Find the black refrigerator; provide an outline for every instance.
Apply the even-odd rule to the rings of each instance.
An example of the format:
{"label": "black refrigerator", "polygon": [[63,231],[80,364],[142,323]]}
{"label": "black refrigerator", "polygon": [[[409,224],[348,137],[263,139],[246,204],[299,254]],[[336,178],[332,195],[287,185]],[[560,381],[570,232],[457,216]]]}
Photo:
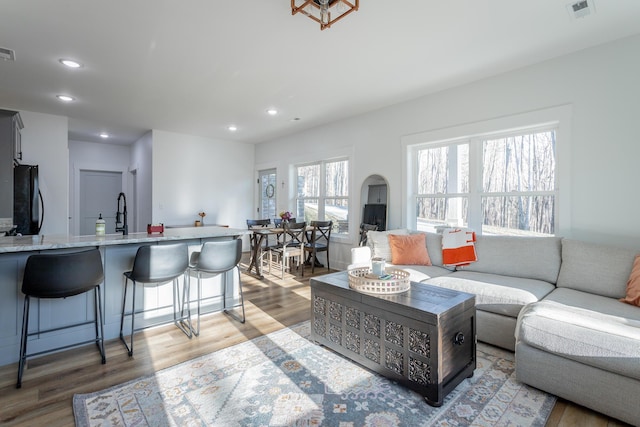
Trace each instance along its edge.
{"label": "black refrigerator", "polygon": [[40,208],[40,198],[38,180],[38,165],[14,165],[14,226],[18,227],[14,231],[23,235],[34,235],[39,233],[41,225]]}

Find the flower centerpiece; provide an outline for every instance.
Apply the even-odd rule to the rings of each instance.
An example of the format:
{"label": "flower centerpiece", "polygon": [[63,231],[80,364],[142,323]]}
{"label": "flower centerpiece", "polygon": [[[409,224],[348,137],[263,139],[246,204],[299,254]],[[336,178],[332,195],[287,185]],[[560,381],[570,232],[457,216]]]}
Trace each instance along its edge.
{"label": "flower centerpiece", "polygon": [[293,214],[289,211],[281,211],[279,215],[283,221],[284,222],[289,222],[289,221],[293,216]]}

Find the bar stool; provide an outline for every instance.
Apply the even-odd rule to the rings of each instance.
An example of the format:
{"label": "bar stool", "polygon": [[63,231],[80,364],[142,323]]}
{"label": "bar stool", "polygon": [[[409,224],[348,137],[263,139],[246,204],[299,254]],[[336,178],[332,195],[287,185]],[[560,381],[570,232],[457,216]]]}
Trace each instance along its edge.
{"label": "bar stool", "polygon": [[[210,241],[204,243],[200,252],[192,252],[189,267],[190,274],[195,271],[198,282],[197,297],[197,327],[194,333],[198,337],[200,330],[200,320],[201,292],[202,285],[201,282],[202,273],[217,275],[223,274],[222,289],[223,311],[242,323],[246,321],[240,270],[238,266],[242,255],[242,243],[241,239],[233,239],[235,240],[215,241]],[[226,294],[227,282],[225,273],[234,269],[237,268],[238,274],[240,297],[240,303],[228,308],[242,307],[242,317],[234,316],[228,309],[226,305]]]}
{"label": "bar stool", "polygon": [[[22,291],[25,295],[24,304],[17,388],[21,388],[25,361],[30,357],[94,342],[100,351],[102,365],[106,363],[104,344],[103,318],[101,307],[100,284],[104,281],[104,276],[101,256],[98,248],[87,251],[62,254],[43,254],[31,255],[27,260],[22,285]],[[85,293],[94,290],[94,301],[95,319],[70,325],[28,333],[30,300],[34,298],[42,299],[65,298]],[[54,348],[30,354],[27,353],[28,337],[79,326],[85,325],[95,323],[95,339]]]}
{"label": "bar stool", "polygon": [[[156,286],[173,281],[173,322],[190,338],[192,337],[191,314],[189,308],[185,316],[182,311],[180,317],[177,316],[178,309],[181,305],[177,279],[182,275],[184,279],[183,292],[183,299],[189,294],[189,280],[185,273],[189,265],[188,250],[185,243],[165,245],[145,245],[138,248],[131,271],[124,272],[125,282],[120,329],[120,338],[127,349],[129,356],[133,356],[133,341],[135,332],[150,327],[168,323],[167,321],[159,322],[136,329],[135,324],[136,314],[157,310],[165,307],[136,310],[136,285],[139,281],[143,286]],[[128,345],[123,334],[125,316],[131,316],[131,329],[130,342]],[[132,306],[131,311],[126,312],[127,291],[129,281],[132,281]],[[183,325],[186,320],[189,326]]]}

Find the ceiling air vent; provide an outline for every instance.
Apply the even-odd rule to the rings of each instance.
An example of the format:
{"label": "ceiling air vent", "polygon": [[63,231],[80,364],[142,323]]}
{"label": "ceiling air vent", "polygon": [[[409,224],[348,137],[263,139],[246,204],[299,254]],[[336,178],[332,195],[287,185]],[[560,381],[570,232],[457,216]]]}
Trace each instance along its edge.
{"label": "ceiling air vent", "polygon": [[570,3],[566,6],[569,13],[572,18],[583,18],[595,12],[595,7],[594,0],[578,0]]}
{"label": "ceiling air vent", "polygon": [[7,48],[1,47],[0,48],[0,59],[12,61],[15,61],[15,52],[12,50]]}

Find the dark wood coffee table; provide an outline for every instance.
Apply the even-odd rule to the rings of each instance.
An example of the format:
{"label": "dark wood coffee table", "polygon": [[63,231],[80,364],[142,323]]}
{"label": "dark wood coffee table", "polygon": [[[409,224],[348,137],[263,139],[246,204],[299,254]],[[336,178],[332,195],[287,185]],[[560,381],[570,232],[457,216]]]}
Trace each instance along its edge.
{"label": "dark wood coffee table", "polygon": [[434,407],[442,405],[444,397],[466,378],[472,376],[476,366],[476,334],[475,295],[413,282],[407,292],[392,295],[368,294],[356,291],[349,287],[347,271],[311,278],[311,338],[320,344],[384,376],[394,380],[422,394],[427,402]]}

